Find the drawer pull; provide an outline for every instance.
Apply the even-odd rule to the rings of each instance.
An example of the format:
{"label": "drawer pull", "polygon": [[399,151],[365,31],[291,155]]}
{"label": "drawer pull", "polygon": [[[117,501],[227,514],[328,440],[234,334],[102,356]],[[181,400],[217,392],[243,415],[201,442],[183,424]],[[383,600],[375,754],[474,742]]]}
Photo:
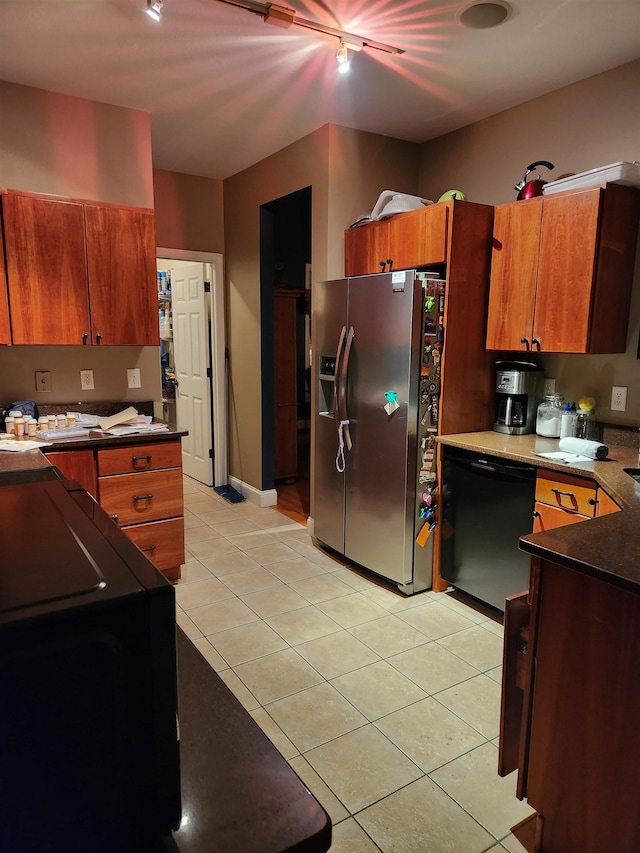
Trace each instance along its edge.
{"label": "drawer pull", "polygon": [[149,494],[147,495],[134,495],[133,498],[134,504],[135,502],[144,501],[151,501],[153,498],[153,494]]}
{"label": "drawer pull", "polygon": [[154,544],[147,547],[140,549],[144,552],[152,552],[156,550],[156,545]]}
{"label": "drawer pull", "polygon": [[578,502],[575,496],[572,492],[564,492],[554,487],[550,490],[556,495],[557,504],[562,508],[562,497],[568,497],[571,501],[573,508],[577,513],[578,509]]}
{"label": "drawer pull", "polygon": [[112,514],[111,516],[112,520],[116,523],[118,523],[118,514]]}
{"label": "drawer pull", "polygon": [[141,462],[147,465],[151,463],[152,458],[151,454],[143,456],[136,456],[132,457],[132,465],[136,466]]}

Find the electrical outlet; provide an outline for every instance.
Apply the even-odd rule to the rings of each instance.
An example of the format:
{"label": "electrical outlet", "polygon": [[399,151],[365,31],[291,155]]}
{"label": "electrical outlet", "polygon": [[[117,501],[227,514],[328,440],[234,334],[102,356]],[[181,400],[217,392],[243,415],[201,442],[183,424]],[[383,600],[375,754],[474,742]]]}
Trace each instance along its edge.
{"label": "electrical outlet", "polygon": [[128,388],[141,388],[141,376],[139,367],[134,369],[127,369],[127,376]]}
{"label": "electrical outlet", "polygon": [[36,391],[39,392],[51,392],[52,388],[51,381],[51,373],[48,371],[35,371]]}
{"label": "electrical outlet", "polygon": [[611,403],[610,409],[613,411],[626,411],[627,399],[627,387],[623,386],[612,386]]}
{"label": "electrical outlet", "polygon": [[93,370],[80,370],[81,384],[81,390],[94,390],[94,379]]}
{"label": "electrical outlet", "polygon": [[555,393],[556,382],[555,378],[544,378],[543,393],[546,397],[546,395]]}

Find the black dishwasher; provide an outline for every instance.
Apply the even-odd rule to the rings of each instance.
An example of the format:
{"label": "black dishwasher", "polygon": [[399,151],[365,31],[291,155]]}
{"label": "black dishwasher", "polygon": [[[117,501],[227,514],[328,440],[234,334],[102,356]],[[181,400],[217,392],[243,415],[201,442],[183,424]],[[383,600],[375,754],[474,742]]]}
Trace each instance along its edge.
{"label": "black dishwasher", "polygon": [[534,507],[536,468],[527,464],[445,446],[443,469],[441,560],[441,576],[454,587],[503,612],[505,597],[527,590],[529,583],[529,556],[518,549],[518,541],[521,536],[532,532],[532,516]]}

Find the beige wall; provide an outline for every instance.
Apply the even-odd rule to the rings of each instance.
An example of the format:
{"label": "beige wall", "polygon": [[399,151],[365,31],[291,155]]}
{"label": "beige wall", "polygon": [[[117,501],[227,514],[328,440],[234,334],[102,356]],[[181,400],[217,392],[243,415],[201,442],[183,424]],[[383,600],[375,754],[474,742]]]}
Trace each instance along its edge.
{"label": "beige wall", "polygon": [[[425,144],[421,147],[420,194],[436,199],[446,189],[461,189],[473,201],[498,204],[515,200],[516,193],[513,188],[529,163],[544,159],[556,164],[552,173],[541,168],[540,173],[550,178],[569,172],[579,172],[617,162],[640,160],[640,60],[562,89]],[[585,393],[597,397],[597,419],[610,423],[640,426],[640,361],[636,358],[640,328],[640,260],[638,256],[628,331],[627,350],[624,355],[568,356],[549,355],[538,357],[547,375],[556,379],[557,390],[573,401]],[[628,386],[628,404],[626,413],[610,412],[611,385]]]}
{"label": "beige wall", "polygon": [[156,243],[158,247],[216,253],[224,253],[223,181],[162,170],[153,169],[153,181],[156,215]]}
{"label": "beige wall", "polygon": [[[151,156],[150,120],[147,113],[94,102],[0,81],[0,186],[16,189],[150,208],[154,207]],[[0,347],[0,403],[30,398],[40,403],[52,404],[77,401],[161,399],[161,385],[158,347],[21,347]],[[52,374],[52,393],[36,393],[35,370],[49,370]],[[140,366],[142,387],[132,394],[127,388],[126,369]],[[94,369],[95,391],[80,391],[80,369]],[[63,311],[66,307],[52,305],[52,311]]]}
{"label": "beige wall", "polygon": [[308,186],[312,186],[312,268],[314,281],[343,276],[344,269],[344,231],[362,212],[371,210],[381,191],[390,188],[411,192],[417,191],[419,147],[411,144],[327,124],[310,135],[224,182],[226,279],[228,284],[228,335],[230,359],[230,474],[260,489],[265,487],[262,480],[261,426],[260,276],[260,229],[259,214],[261,205]]}

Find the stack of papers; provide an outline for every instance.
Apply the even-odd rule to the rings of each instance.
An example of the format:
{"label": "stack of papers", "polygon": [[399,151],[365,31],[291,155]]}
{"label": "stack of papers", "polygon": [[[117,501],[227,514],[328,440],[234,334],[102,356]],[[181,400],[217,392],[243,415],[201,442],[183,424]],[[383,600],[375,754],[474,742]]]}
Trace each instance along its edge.
{"label": "stack of papers", "polygon": [[579,462],[590,462],[594,461],[592,458],[582,455],[564,451],[537,453],[534,454],[557,462],[562,462],[567,464],[571,464]]}
{"label": "stack of papers", "polygon": [[98,422],[100,429],[107,434],[116,435],[125,435],[139,433],[151,433],[168,431],[168,427],[163,423],[154,423],[151,416],[139,415],[135,408],[130,407],[110,417],[99,418]]}

